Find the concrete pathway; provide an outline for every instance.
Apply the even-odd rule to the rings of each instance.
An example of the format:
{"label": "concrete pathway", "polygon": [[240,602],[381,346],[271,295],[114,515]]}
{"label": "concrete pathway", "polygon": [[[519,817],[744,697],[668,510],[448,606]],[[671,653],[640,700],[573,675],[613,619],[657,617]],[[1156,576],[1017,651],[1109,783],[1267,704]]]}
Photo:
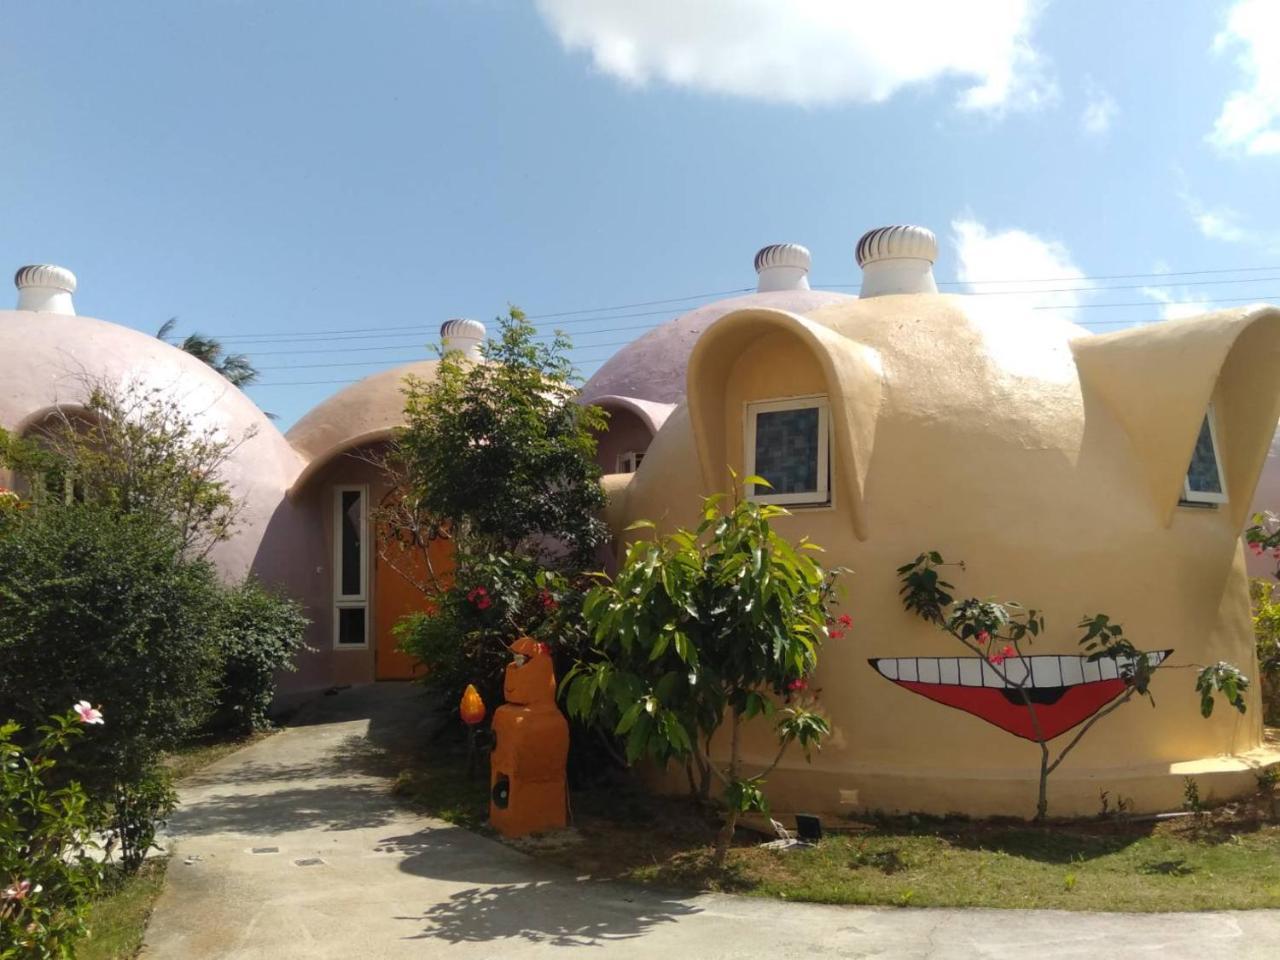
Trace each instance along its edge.
{"label": "concrete pathway", "polygon": [[1280,911],[1162,915],[1085,914],[1044,911],[932,910],[822,907],[711,895],[671,895],[577,878],[464,830],[413,814],[398,806],[388,794],[389,748],[413,735],[426,707],[419,692],[409,685],[383,684],[322,699],[303,711],[289,729],[212,765],[184,784],[181,807],[170,827],[174,848],[167,883],[147,933],[146,960],[243,960],[432,958],[521,960],[557,952],[624,958],[797,958],[852,957],[1039,960],[1117,958],[1271,960],[1280,955]]}

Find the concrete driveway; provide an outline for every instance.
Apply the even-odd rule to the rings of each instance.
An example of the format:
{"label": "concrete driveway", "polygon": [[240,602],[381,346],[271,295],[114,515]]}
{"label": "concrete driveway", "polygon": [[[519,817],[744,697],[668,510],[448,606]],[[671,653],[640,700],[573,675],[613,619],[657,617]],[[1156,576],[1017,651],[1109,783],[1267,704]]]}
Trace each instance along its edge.
{"label": "concrete driveway", "polygon": [[144,956],[150,960],[257,960],[439,957],[524,959],[559,951],[624,958],[787,958],[852,957],[1053,960],[1057,958],[1274,958],[1280,954],[1280,911],[1162,915],[1088,914],[1045,911],[930,910],[823,907],[713,895],[670,895],[574,877],[468,831],[413,814],[395,803],[387,790],[394,767],[386,749],[413,736],[426,710],[420,691],[406,684],[381,684],[323,698],[304,710],[287,730],[210,766],[183,785],[181,807],[169,827],[174,849],[165,889],[150,924]]}

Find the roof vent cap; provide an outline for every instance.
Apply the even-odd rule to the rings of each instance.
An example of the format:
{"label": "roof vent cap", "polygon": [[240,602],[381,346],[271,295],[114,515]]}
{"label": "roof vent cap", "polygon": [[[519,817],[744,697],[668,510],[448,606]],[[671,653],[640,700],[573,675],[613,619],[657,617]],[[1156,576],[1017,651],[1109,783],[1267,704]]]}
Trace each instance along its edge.
{"label": "roof vent cap", "polygon": [[47,312],[73,316],[77,314],[71,297],[77,287],[76,276],[69,270],[60,266],[48,264],[26,265],[17,270],[14,279],[18,291],[17,310]]}
{"label": "roof vent cap", "polygon": [[783,243],[770,245],[760,249],[755,256],[754,265],[758,275],[758,292],[767,292],[783,290],[809,290],[808,274],[811,266],[810,250],[798,244]]}
{"label": "roof vent cap", "polygon": [[860,294],[862,298],[894,294],[937,293],[937,287],[931,269],[937,255],[937,241],[933,232],[921,226],[907,225],[895,225],[873,229],[863,235],[856,246],[856,259],[863,272],[863,280]]}
{"label": "roof vent cap", "polygon": [[461,351],[468,359],[480,359],[481,355],[480,349],[486,338],[486,328],[483,324],[475,320],[464,318],[453,318],[444,322],[439,330],[443,352]]}

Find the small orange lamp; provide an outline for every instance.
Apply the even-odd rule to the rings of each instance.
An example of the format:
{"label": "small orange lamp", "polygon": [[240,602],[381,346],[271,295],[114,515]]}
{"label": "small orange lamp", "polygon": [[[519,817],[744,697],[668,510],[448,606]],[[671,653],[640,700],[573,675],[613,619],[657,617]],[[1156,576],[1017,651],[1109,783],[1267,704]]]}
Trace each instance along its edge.
{"label": "small orange lamp", "polygon": [[504,836],[512,837],[566,827],[567,819],[566,768],[569,743],[568,723],[555,702],[556,685],[552,657],[547,645],[523,636],[511,645],[513,661],[507,665],[504,678],[504,694],[507,702],[494,712],[493,727],[496,742],[491,757],[491,788],[490,823]]}
{"label": "small orange lamp", "polygon": [[472,728],[484,721],[486,714],[486,707],[476,687],[472,684],[468,684],[464,691],[460,703],[460,716],[463,722]]}
{"label": "small orange lamp", "polygon": [[468,684],[464,691],[460,701],[459,709],[460,717],[467,726],[468,730],[468,757],[467,762],[468,776],[474,775],[476,766],[477,742],[478,725],[482,723],[486,715],[486,708],[482,698],[473,684]]}

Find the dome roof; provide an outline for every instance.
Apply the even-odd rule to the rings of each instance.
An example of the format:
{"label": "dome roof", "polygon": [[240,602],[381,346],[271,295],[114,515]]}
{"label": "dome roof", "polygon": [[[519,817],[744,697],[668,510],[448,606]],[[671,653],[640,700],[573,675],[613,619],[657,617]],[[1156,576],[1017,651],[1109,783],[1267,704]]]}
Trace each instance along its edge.
{"label": "dome roof", "polygon": [[337,454],[361,444],[387,439],[394,429],[404,424],[404,405],[403,380],[410,374],[428,381],[434,378],[439,361],[421,360],[375,373],[335,393],[310,410],[287,433],[288,443],[309,462],[307,467],[294,483],[299,487],[317,469]]}
{"label": "dome roof", "polygon": [[136,330],[90,317],[46,312],[0,310],[0,426],[15,432],[25,431],[61,405],[80,405],[85,399],[85,381],[102,379],[123,384],[137,382],[170,395],[199,426],[218,429],[234,440],[252,433],[231,457],[224,472],[234,494],[245,502],[235,537],[215,548],[212,556],[224,571],[235,576],[250,568],[266,526],[303,463],[272,421],[242,392],[205,363],[162,340]]}
{"label": "dome roof", "polygon": [[823,290],[792,289],[770,292],[759,292],[713,302],[694,309],[658,326],[619,350],[599,368],[584,386],[581,397],[584,402],[594,402],[605,397],[625,397],[667,404],[677,404],[685,397],[685,373],[690,354],[699,335],[712,323],[729,312],[752,307],[765,307],[805,313],[830,304],[857,300],[851,295]]}

